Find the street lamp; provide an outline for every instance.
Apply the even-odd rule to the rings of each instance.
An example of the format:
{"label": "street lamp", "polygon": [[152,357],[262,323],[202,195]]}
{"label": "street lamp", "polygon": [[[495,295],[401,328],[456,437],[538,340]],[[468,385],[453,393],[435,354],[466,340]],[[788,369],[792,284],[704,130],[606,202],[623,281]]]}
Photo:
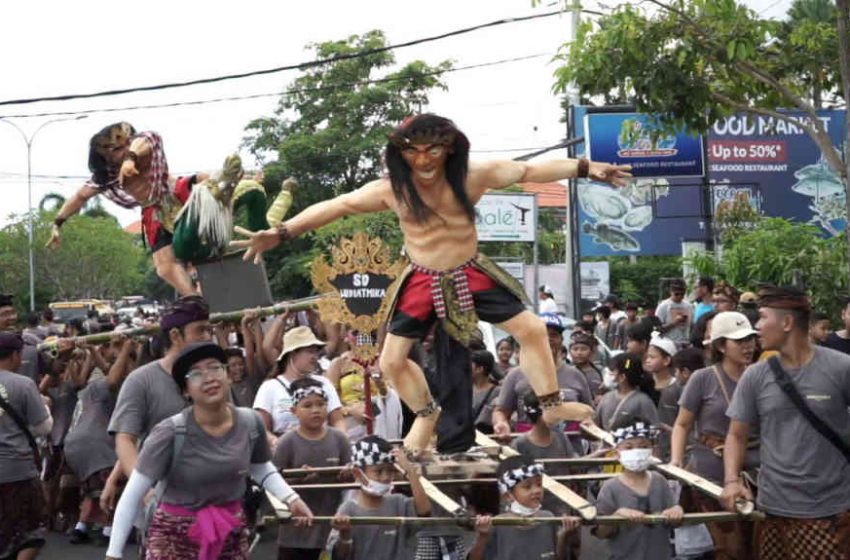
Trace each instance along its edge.
{"label": "street lamp", "polygon": [[32,144],[38,132],[48,125],[53,123],[67,121],[74,121],[87,118],[87,114],[74,117],[49,120],[40,125],[30,136],[27,136],[23,129],[13,122],[0,117],[0,122],[8,124],[14,128],[20,133],[26,144],[27,150],[27,173],[28,195],[28,217],[27,221],[28,233],[29,286],[30,298],[30,311],[35,311],[34,282],[33,234],[32,182],[31,163],[31,156]]}

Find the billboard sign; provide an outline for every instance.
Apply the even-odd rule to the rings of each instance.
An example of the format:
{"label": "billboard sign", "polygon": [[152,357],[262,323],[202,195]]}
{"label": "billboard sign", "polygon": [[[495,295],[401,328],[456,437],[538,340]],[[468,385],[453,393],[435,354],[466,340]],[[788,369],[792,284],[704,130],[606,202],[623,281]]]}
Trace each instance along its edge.
{"label": "billboard sign", "polygon": [[537,214],[535,194],[515,193],[486,193],[476,205],[476,224],[479,241],[520,241],[533,242],[536,237],[536,222]]}
{"label": "billboard sign", "polygon": [[[706,215],[739,197],[746,197],[754,209],[766,216],[779,217],[817,225],[825,235],[836,235],[844,229],[846,204],[843,184],[824,160],[818,147],[801,126],[768,117],[737,114],[714,123],[707,137],[709,193],[705,192],[700,178],[638,178],[627,187],[620,189],[587,180],[577,181],[578,236],[582,256],[643,255],[680,255],[682,243],[706,241]],[[835,146],[840,146],[844,135],[844,111],[819,111],[819,117]],[[585,136],[585,107],[574,107],[575,136]],[[789,112],[794,119],[805,121],[804,114]],[[604,156],[593,152],[593,160],[608,161]],[[581,144],[575,148],[578,156],[584,152]]]}
{"label": "billboard sign", "polygon": [[636,177],[663,177],[667,178],[690,177],[702,177],[705,173],[703,140],[701,135],[692,135],[685,131],[669,134],[653,123],[649,116],[637,113],[586,113],[584,125],[588,156],[591,160],[632,166],[632,174]]}

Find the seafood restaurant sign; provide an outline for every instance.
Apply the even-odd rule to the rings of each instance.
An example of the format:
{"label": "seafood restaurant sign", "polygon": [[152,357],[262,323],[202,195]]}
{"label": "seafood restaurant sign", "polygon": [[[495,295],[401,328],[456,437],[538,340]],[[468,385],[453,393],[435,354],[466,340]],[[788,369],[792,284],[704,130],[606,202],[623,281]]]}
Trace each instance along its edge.
{"label": "seafood restaurant sign", "polygon": [[703,157],[704,150],[702,136],[679,132],[674,135],[665,133],[651,122],[649,116],[636,113],[587,113],[585,117],[585,134],[588,158],[593,160],[632,166],[632,174],[636,177],[702,177],[705,173]]}
{"label": "seafood restaurant sign", "polygon": [[[684,178],[677,170],[664,177],[639,177],[623,190],[584,180],[578,182],[577,194],[578,234],[582,256],[630,255],[681,255],[683,241],[705,241],[706,231],[704,214],[742,195],[747,196],[753,206],[763,214],[817,225],[826,236],[836,235],[843,229],[846,203],[843,186],[837,176],[826,164],[818,147],[799,126],[768,117],[738,114],[714,123],[707,139],[707,176],[711,189],[710,203],[706,203],[700,178]],[[837,148],[845,136],[843,111],[822,111],[818,116]],[[586,120],[583,107],[575,107],[575,136],[586,136],[585,123],[595,126],[596,113]],[[610,161],[597,148],[593,145],[593,160]],[[622,150],[616,138],[612,138],[608,152]],[[805,115],[791,112],[795,120],[805,120]],[[594,130],[588,137],[595,143],[599,137]],[[582,154],[584,149],[580,144],[575,153]]]}

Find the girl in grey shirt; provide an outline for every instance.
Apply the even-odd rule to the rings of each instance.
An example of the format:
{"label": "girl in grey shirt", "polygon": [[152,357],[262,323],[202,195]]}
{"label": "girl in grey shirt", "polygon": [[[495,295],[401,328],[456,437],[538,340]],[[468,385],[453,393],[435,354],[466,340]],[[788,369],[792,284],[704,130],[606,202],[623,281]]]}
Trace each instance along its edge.
{"label": "girl in grey shirt", "polygon": [[[250,409],[235,408],[230,403],[225,351],[211,341],[188,344],[180,353],[171,371],[175,382],[192,400],[192,406],[158,424],[148,437],[117,508],[107,558],[120,558],[129,532],[144,496],[157,481],[156,506],[147,534],[147,559],[179,560],[223,558],[248,559],[248,533],[240,502],[249,476],[282,501],[286,502],[299,524],[311,524],[311,510],[284,481],[273,465],[261,418]],[[227,525],[226,530],[205,531],[205,526]]]}
{"label": "girl in grey shirt", "polygon": [[652,379],[643,369],[640,356],[632,353],[619,354],[611,360],[610,369],[617,384],[617,389],[606,393],[602,398],[597,408],[596,423],[606,431],[612,431],[618,428],[631,424],[637,419],[642,419],[654,425],[658,423],[658,416],[656,407],[648,393],[652,392],[654,383]]}

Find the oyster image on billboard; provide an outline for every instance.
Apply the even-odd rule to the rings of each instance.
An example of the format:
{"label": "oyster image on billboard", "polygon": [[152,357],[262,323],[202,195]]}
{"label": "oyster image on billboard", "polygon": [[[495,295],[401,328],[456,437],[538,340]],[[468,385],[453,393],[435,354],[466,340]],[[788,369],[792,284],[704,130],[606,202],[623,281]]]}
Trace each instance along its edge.
{"label": "oyster image on billboard", "polygon": [[654,199],[668,196],[670,191],[669,184],[666,179],[636,179],[624,188],[616,189],[607,185],[585,181],[578,181],[578,197],[581,208],[590,219],[582,224],[582,230],[585,234],[592,235],[594,243],[609,245],[612,250],[619,251],[634,252],[640,250],[640,242],[627,232],[637,232],[645,230],[652,222],[654,216],[652,204]]}

